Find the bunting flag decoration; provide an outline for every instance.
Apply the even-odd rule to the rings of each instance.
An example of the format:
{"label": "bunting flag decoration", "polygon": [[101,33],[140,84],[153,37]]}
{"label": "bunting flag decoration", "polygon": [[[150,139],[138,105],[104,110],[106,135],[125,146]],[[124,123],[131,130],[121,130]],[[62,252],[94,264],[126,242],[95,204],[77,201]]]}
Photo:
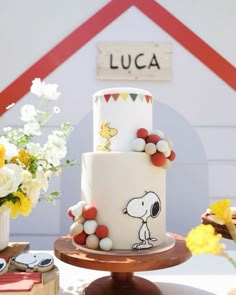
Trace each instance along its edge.
{"label": "bunting flag decoration", "polygon": [[122,99],[124,101],[128,101],[128,99],[130,99],[134,102],[138,99],[142,102],[152,103],[152,96],[143,94],[131,93],[114,93],[110,94],[106,94],[97,96],[94,97],[94,102],[96,102],[99,100],[104,100],[108,103],[111,99],[112,97],[114,102],[115,100],[115,103],[118,99]]}
{"label": "bunting flag decoration", "polygon": [[128,97],[128,93],[120,93],[120,95],[124,101],[126,101]]}
{"label": "bunting flag decoration", "polygon": [[139,96],[140,101],[144,102],[143,101],[144,99],[144,95],[142,94],[141,94]]}
{"label": "bunting flag decoration", "polygon": [[152,100],[152,96],[145,95],[145,97],[148,104],[150,102],[151,104]]}
{"label": "bunting flag decoration", "polygon": [[102,96],[95,96],[93,97],[94,101],[95,102],[99,101],[97,100],[100,99],[102,98]]}
{"label": "bunting flag decoration", "polygon": [[111,94],[105,94],[104,97],[106,101],[107,102],[108,102],[111,96]]}
{"label": "bunting flag decoration", "polygon": [[130,96],[133,101],[135,101],[137,96],[138,96],[138,94],[132,93],[130,93]]}
{"label": "bunting flag decoration", "polygon": [[111,95],[115,101],[118,99],[119,95],[119,93],[115,93]]}

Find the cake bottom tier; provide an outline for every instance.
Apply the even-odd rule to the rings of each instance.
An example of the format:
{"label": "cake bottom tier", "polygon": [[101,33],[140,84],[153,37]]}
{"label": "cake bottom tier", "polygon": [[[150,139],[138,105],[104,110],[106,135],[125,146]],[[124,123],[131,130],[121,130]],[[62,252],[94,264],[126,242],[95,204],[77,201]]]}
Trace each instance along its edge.
{"label": "cake bottom tier", "polygon": [[139,250],[151,248],[161,244],[165,241],[166,235],[166,171],[162,168],[157,167],[152,164],[149,157],[146,153],[122,152],[110,152],[106,153],[83,153],[82,158],[81,191],[81,199],[93,205],[97,208],[97,221],[99,225],[105,224],[109,230],[109,235],[113,244],[113,249],[135,249]]}

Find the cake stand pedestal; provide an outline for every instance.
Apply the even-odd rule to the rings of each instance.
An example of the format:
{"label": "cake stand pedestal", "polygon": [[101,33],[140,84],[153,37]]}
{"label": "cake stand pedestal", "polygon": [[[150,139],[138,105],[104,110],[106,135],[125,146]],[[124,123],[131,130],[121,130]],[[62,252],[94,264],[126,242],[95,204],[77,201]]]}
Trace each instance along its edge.
{"label": "cake stand pedestal", "polygon": [[155,249],[149,250],[143,250],[138,252],[136,250],[126,251],[113,251],[107,252],[88,249],[84,247],[80,249],[75,249],[69,236],[64,236],[56,240],[54,246],[54,252],[56,257],[66,263],[83,268],[105,271],[110,271],[111,275],[97,279],[90,284],[84,289],[83,294],[86,295],[140,295],[146,294],[151,295],[158,295],[163,294],[155,284],[143,278],[134,275],[134,271],[145,271],[166,268],[180,264],[191,258],[191,254],[187,248],[186,249],[184,238],[178,234],[169,233],[175,240],[175,245],[170,249],[163,252],[155,253]]}

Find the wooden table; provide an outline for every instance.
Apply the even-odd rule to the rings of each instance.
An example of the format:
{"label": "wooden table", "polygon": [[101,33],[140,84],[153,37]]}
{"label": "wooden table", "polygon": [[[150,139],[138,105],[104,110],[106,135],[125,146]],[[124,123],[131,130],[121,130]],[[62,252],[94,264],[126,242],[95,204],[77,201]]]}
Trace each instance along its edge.
{"label": "wooden table", "polygon": [[116,251],[114,250],[109,252],[99,251],[93,251],[83,247],[79,250],[75,249],[69,236],[64,236],[56,240],[54,246],[54,255],[62,261],[75,266],[85,268],[97,270],[110,271],[111,275],[97,279],[87,286],[84,290],[84,295],[100,295],[104,294],[109,295],[116,295],[120,294],[125,295],[141,295],[146,294],[153,295],[157,295],[161,294],[159,288],[151,282],[145,279],[133,275],[133,272],[140,271],[145,271],[166,268],[177,265],[184,262],[190,258],[191,254],[187,248],[186,249],[184,238],[181,236],[171,233],[171,236],[175,238],[175,243],[174,247],[166,251],[159,253],[147,250],[138,252],[134,250],[132,251]]}

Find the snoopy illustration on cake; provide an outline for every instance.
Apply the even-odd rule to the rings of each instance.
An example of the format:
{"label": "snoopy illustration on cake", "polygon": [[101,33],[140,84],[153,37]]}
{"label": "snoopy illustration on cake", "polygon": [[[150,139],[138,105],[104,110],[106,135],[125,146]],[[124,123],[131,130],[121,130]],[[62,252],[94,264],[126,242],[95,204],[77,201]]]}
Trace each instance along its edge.
{"label": "snoopy illustration on cake", "polygon": [[148,226],[148,220],[150,217],[155,218],[158,216],[161,211],[161,203],[159,198],[157,194],[151,191],[147,191],[142,197],[133,198],[129,201],[125,209],[123,209],[123,213],[128,215],[134,218],[139,218],[142,220],[142,224],[139,230],[138,235],[139,233],[139,238],[141,242],[133,244],[132,248],[135,249],[145,249],[152,248],[153,244],[149,242],[151,241],[155,241],[158,239],[153,237],[152,236]]}

